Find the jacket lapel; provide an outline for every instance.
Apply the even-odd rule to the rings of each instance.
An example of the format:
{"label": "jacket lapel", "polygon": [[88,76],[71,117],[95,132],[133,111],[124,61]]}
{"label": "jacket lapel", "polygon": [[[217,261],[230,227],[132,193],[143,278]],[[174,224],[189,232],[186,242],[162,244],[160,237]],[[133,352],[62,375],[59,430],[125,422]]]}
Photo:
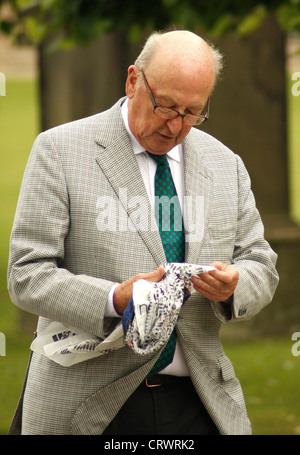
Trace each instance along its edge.
{"label": "jacket lapel", "polygon": [[[135,156],[132,150],[129,138],[122,121],[119,109],[114,109],[113,117],[109,123],[109,134],[97,136],[96,141],[100,147],[96,159],[101,169],[110,183],[121,204],[128,215],[131,225],[128,229],[136,229],[146,244],[151,254],[158,266],[166,261],[165,254],[148,196]],[[111,125],[118,125],[112,130]]]}
{"label": "jacket lapel", "polygon": [[185,180],[185,202],[184,200],[185,214],[186,238],[188,248],[186,261],[190,263],[197,263],[208,226],[210,207],[210,201],[212,190],[212,178],[210,170],[206,167],[204,157],[204,147],[199,140],[199,135],[194,142],[191,132],[184,143]]}

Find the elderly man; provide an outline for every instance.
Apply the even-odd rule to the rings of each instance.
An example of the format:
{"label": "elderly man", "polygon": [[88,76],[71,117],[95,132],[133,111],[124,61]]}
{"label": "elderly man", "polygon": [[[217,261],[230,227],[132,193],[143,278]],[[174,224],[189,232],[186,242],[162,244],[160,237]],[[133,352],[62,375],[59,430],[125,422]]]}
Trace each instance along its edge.
{"label": "elderly man", "polygon": [[[240,158],[211,136],[193,127],[207,120],[209,113],[209,98],[220,70],[220,54],[199,37],[186,30],[151,35],[135,64],[129,67],[125,97],[107,111],[42,133],[36,140],[25,172],[12,233],[8,280],[12,301],[21,308],[39,315],[38,335],[54,320],[81,329],[105,339],[114,329],[129,307],[134,285],[142,279],[151,282],[161,282],[165,272],[163,265],[168,262],[210,265],[215,269],[192,278],[194,292],[185,299],[170,340],[156,353],[139,355],[127,345],[95,358],[66,368],[37,353],[32,355],[23,401],[22,434],[152,434],[250,434],[251,430],[240,385],[229,359],[225,356],[219,337],[220,324],[250,318],[271,301],[277,285],[276,256],[263,237],[263,226],[252,195],[249,178]],[[170,227],[165,230],[155,203],[164,196],[179,200],[181,229],[175,226],[175,214],[170,210]],[[158,366],[167,349],[172,353],[165,364]],[[110,206],[103,220],[103,201],[110,201]],[[143,212],[138,211],[136,201],[143,201]],[[140,222],[144,212],[150,224]]]}

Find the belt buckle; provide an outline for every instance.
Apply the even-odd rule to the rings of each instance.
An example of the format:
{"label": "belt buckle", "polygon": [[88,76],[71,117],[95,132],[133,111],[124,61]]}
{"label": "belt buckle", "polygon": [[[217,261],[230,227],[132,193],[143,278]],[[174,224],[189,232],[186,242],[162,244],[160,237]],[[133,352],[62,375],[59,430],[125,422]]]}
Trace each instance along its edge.
{"label": "belt buckle", "polygon": [[162,385],[160,384],[149,384],[148,382],[148,378],[146,378],[145,381],[145,383],[148,388],[159,387]]}

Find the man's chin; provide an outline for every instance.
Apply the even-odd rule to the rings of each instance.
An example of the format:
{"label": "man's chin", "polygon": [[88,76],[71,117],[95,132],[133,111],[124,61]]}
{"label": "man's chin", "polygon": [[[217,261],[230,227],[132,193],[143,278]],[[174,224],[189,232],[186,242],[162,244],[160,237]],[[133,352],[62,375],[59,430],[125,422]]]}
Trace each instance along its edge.
{"label": "man's chin", "polygon": [[168,153],[171,149],[177,145],[176,138],[172,137],[172,138],[159,134],[159,138],[154,141],[149,141],[147,150],[152,153],[157,154],[164,154]]}

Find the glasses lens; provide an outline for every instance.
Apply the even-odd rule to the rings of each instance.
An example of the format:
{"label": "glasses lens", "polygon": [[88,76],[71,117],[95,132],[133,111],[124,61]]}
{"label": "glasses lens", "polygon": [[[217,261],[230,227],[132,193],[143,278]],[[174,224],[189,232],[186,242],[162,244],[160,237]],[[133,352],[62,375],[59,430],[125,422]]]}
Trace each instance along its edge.
{"label": "glasses lens", "polygon": [[161,107],[162,106],[157,106],[155,109],[156,114],[164,118],[168,119],[172,119],[178,116],[177,112],[169,108]]}
{"label": "glasses lens", "polygon": [[185,123],[191,125],[198,125],[202,123],[203,119],[196,116],[186,115],[183,120],[184,122]]}
{"label": "glasses lens", "polygon": [[208,119],[205,117],[195,117],[192,119],[188,119],[191,121],[187,121],[188,124],[195,125],[200,125],[206,121]]}
{"label": "glasses lens", "polygon": [[[155,107],[154,112],[159,116],[166,119],[173,119],[177,117],[179,115],[178,112],[172,109],[163,107],[162,106],[159,106]],[[194,115],[187,114],[187,115],[183,117],[183,121],[185,124],[194,125],[201,125],[205,120],[206,122],[207,118],[203,116],[203,117],[194,116]]]}

